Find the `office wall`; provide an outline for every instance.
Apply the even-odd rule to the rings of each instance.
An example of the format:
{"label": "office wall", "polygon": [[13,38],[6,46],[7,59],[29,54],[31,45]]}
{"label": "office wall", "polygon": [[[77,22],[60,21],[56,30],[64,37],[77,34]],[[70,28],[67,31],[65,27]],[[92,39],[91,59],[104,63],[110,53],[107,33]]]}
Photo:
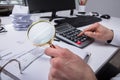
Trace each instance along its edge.
{"label": "office wall", "polygon": [[[102,14],[110,14],[111,16],[118,17],[120,18],[120,0],[88,0],[86,7],[86,11],[91,12],[95,11]],[[76,4],[77,2],[77,0],[76,0]],[[77,3],[76,6],[78,5]],[[77,8],[78,10],[78,7]]]}

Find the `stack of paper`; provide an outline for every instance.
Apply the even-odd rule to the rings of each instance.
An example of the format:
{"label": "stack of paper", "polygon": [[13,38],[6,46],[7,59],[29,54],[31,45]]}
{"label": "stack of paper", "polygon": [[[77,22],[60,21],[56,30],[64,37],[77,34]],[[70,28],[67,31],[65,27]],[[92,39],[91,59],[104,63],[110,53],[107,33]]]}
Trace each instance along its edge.
{"label": "stack of paper", "polygon": [[24,31],[22,30],[27,30],[27,29],[32,22],[33,21],[29,18],[31,17],[29,13],[28,6],[14,5],[12,12],[12,14],[10,15],[12,18],[13,19],[12,22],[15,29],[15,30],[22,31],[20,30]]}
{"label": "stack of paper", "polygon": [[12,14],[13,21],[12,22],[15,29],[16,30],[20,31],[23,30],[27,30],[27,29],[32,22],[32,20],[30,18],[30,14],[14,14],[13,16]]}

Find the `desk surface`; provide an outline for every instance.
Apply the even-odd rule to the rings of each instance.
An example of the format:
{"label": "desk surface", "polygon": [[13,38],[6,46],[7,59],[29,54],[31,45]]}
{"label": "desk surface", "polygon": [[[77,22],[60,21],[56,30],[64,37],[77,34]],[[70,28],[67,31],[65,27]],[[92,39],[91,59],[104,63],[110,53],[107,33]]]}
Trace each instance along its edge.
{"label": "desk surface", "polygon": [[[88,46],[84,48],[83,49],[83,50],[91,53],[92,54],[88,62],[88,63],[95,73],[96,72],[97,72],[114,54],[118,49],[117,47],[107,44],[106,44],[102,42],[96,41],[94,42]],[[30,66],[27,71],[31,71],[27,73],[37,73],[35,74],[30,74],[29,77],[23,77],[22,80],[48,80],[48,76],[47,74],[49,73],[49,69],[50,65],[48,59],[46,64],[45,60],[46,61],[45,59],[40,59],[39,60],[33,63],[32,66]],[[23,41],[23,43],[26,38],[26,36],[25,38],[26,32],[24,31],[14,31],[13,26],[11,29],[8,25],[9,28],[7,28],[11,31],[15,32],[16,34],[11,33],[9,34],[4,34],[7,35],[11,35],[7,37],[12,38],[13,41],[12,42],[10,41],[0,42],[1,45],[0,48],[6,48],[7,45],[8,48],[14,46],[18,46],[13,44],[15,43],[11,43],[17,40],[20,41]],[[111,19],[107,20],[105,19],[101,22],[99,22],[109,28],[113,29],[114,28],[118,29],[120,25],[120,18],[118,18],[112,17]],[[5,18],[2,18],[2,23],[5,24],[11,24],[11,20],[7,17],[3,17]],[[33,20],[37,20],[38,19],[38,15],[36,19],[36,15],[31,16],[35,19]],[[89,26],[86,26],[78,28],[81,29],[81,30]],[[1,39],[4,35],[0,35]],[[17,39],[22,39],[20,40]],[[31,70],[30,70],[29,69],[33,69]],[[27,72],[26,70],[25,73]],[[42,57],[44,58],[44,56]],[[6,38],[5,39],[6,41]]]}

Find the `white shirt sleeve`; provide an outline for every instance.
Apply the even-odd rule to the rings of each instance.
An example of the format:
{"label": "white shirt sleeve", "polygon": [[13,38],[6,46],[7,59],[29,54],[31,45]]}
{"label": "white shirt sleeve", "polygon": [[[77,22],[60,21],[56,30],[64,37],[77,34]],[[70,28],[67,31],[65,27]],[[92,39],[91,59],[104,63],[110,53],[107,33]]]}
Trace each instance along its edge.
{"label": "white shirt sleeve", "polygon": [[110,79],[113,80],[120,80],[120,72],[119,74],[112,78]]}
{"label": "white shirt sleeve", "polygon": [[113,30],[114,34],[113,39],[110,44],[117,46],[120,46],[120,30]]}

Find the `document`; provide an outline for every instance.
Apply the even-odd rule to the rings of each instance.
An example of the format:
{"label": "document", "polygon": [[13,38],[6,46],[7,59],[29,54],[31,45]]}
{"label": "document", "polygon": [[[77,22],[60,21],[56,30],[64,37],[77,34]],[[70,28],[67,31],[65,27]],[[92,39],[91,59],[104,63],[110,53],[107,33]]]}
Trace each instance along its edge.
{"label": "document", "polygon": [[[48,80],[48,76],[50,68],[50,57],[44,54],[44,50],[46,47],[37,47],[32,44],[28,39],[27,41],[25,36],[23,36],[27,33],[21,32],[17,32],[13,30],[9,31],[8,30],[8,34],[3,36],[2,34],[0,37],[1,37],[0,56],[0,67],[1,67],[5,64],[10,60],[13,59],[18,60],[21,64],[21,66],[22,74],[20,73],[21,71],[20,71],[18,62],[14,61],[13,61],[7,65],[6,66],[0,76],[1,76],[1,80]],[[81,49],[71,45],[65,43],[61,41],[60,42],[56,41],[54,41],[53,44],[56,45],[66,48],[70,50],[75,54],[79,56],[83,59],[87,54],[86,52]],[[12,29],[10,25],[8,28]],[[16,35],[17,36],[14,36],[12,35]],[[7,72],[7,74],[4,73]],[[18,37],[21,36],[23,37]],[[10,37],[12,36],[12,38]],[[46,46],[48,47],[50,46]],[[5,43],[7,44],[4,44]]]}
{"label": "document", "polygon": [[[11,80],[15,80],[16,79],[17,76],[17,80],[48,80],[48,75],[50,67],[50,61],[49,63],[50,57],[48,57],[48,56],[44,54],[44,48],[46,47],[40,48],[42,47],[35,47],[35,46],[30,48],[26,48],[28,50],[25,50],[25,46],[26,47],[30,47],[30,45],[27,46],[27,44],[25,45],[24,43],[24,46],[20,46],[15,49],[18,49],[13,52],[11,51],[13,50],[8,49],[10,50],[4,50],[0,52],[1,58],[0,63],[1,61],[1,64],[3,59],[8,61],[8,60],[12,59],[16,59],[16,60],[20,61],[22,70],[22,75],[20,72],[18,64],[16,62],[12,62],[8,65],[5,67],[5,71],[6,70],[15,76],[15,78],[15,79],[14,78],[14,77],[12,78],[9,77],[3,73],[1,74],[2,78],[2,80],[8,80],[6,79]],[[54,41],[53,44],[56,45],[66,48],[70,50],[77,55],[84,59],[84,58],[87,54],[86,52],[81,49],[65,43],[64,42],[60,42]],[[19,50],[21,51],[18,51]]]}
{"label": "document", "polygon": [[69,44],[65,43],[61,41],[60,42],[54,41],[53,43],[54,45],[58,45],[62,47],[66,48],[73,52],[75,54],[79,56],[83,59],[85,58],[85,56],[89,53],[79,48]]}

